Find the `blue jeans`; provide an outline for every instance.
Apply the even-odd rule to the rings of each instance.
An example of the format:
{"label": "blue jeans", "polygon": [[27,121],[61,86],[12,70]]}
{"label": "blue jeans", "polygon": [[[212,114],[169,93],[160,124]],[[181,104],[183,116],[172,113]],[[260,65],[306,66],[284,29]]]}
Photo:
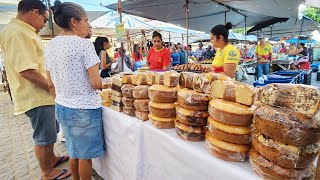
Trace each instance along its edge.
{"label": "blue jeans", "polygon": [[56,142],[59,125],[56,120],[55,117],[55,106],[53,105],[49,105],[47,106],[40,106],[32,109],[24,113],[29,117],[29,118],[31,122],[33,130],[34,130],[33,134],[33,138],[36,146],[45,146],[53,144]]}
{"label": "blue jeans", "polygon": [[267,75],[269,74],[269,68],[270,64],[269,63],[263,64],[258,63],[257,66],[257,78],[262,77],[262,74]]}
{"label": "blue jeans", "polygon": [[91,159],[96,158],[102,156],[105,152],[105,142],[103,129],[102,114],[102,108],[94,109],[80,109],[70,108],[57,104],[56,105],[56,116],[59,122],[60,123],[66,139],[66,145],[69,155],[73,159]]}

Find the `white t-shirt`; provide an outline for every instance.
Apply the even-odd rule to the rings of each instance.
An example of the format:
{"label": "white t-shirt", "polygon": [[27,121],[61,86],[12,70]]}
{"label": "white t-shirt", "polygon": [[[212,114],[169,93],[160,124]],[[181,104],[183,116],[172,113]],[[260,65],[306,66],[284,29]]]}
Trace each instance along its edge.
{"label": "white t-shirt", "polygon": [[57,36],[48,43],[45,52],[45,62],[47,70],[50,72],[51,78],[55,86],[56,96],[55,102],[63,106],[80,109],[95,109],[101,107],[101,100],[98,92],[91,87],[88,74],[87,69],[101,62],[100,61],[91,42],[78,36]]}

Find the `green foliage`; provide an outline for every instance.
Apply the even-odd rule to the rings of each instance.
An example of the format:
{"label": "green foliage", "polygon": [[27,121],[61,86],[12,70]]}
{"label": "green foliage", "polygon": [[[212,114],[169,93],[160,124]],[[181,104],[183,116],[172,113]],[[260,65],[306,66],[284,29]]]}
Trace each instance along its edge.
{"label": "green foliage", "polygon": [[320,8],[306,8],[305,12],[304,10],[304,15],[318,22],[319,24],[320,22]]}

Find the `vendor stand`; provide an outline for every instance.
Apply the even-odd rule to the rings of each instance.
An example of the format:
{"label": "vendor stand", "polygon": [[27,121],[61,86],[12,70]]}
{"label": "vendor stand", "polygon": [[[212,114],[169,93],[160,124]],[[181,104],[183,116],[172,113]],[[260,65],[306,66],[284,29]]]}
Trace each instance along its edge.
{"label": "vendor stand", "polygon": [[288,70],[290,69],[290,65],[295,61],[291,60],[280,60],[276,59],[278,60],[273,60],[272,63],[272,65],[276,65],[278,66],[283,70]]}
{"label": "vendor stand", "polygon": [[245,162],[227,162],[214,157],[207,151],[204,142],[191,142],[185,141],[178,137],[174,129],[158,129],[154,127],[150,121],[143,122],[137,119],[115,111],[108,108],[104,107],[103,112],[104,134],[105,132],[107,152],[103,157],[93,160],[93,167],[99,175],[105,179],[132,180],[152,179],[153,180],[173,179],[177,180],[192,179],[220,179],[228,180],[235,179],[255,180],[259,177],[254,173],[248,160]]}

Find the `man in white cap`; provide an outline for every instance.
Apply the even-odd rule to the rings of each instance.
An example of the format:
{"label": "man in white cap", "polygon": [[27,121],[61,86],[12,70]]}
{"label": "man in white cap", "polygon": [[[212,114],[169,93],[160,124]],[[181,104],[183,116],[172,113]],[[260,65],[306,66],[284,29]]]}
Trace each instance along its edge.
{"label": "man in white cap", "polygon": [[257,78],[262,77],[263,73],[264,75],[268,75],[269,73],[270,64],[272,60],[272,54],[273,50],[272,49],[272,45],[266,42],[263,35],[259,33],[258,37],[259,43],[256,47],[256,53],[258,61],[257,68]]}

